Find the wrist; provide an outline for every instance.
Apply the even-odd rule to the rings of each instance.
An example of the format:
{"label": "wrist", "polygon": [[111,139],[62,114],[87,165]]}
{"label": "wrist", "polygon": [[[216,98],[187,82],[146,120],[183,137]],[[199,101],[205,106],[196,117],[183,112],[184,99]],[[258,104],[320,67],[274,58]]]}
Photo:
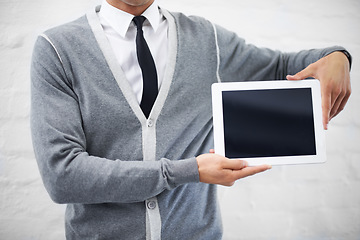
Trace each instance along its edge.
{"label": "wrist", "polygon": [[340,52],[344,54],[348,61],[349,65],[349,71],[351,70],[352,62],[352,57],[350,53],[346,50],[339,50],[335,52]]}

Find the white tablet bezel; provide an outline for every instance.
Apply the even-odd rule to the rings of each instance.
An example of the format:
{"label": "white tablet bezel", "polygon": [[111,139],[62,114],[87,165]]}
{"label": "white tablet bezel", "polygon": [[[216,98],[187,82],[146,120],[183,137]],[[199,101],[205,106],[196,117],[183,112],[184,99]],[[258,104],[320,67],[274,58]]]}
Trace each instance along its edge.
{"label": "white tablet bezel", "polygon": [[274,81],[253,81],[241,82],[213,83],[212,88],[213,123],[214,129],[214,143],[215,153],[225,156],[224,132],[223,119],[222,91],[247,90],[274,89],[310,88],[311,88],[313,109],[314,125],[315,135],[316,155],[289,156],[273,157],[261,157],[243,158],[248,162],[250,166],[254,166],[263,164],[276,165],[299,164],[322,163],[326,161],[326,154],[324,130],[322,123],[321,94],[319,80],[313,80],[291,81],[286,80]]}

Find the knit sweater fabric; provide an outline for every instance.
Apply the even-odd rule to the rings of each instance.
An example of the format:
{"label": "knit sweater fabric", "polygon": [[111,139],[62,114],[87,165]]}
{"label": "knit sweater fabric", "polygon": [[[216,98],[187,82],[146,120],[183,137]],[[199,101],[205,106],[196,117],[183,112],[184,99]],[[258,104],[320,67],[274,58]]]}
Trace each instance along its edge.
{"label": "knit sweater fabric", "polygon": [[266,80],[284,79],[287,74],[293,74],[331,52],[344,49],[340,47],[303,51],[296,53],[283,53],[249,45],[235,34],[204,19],[161,10],[169,22],[169,51],[166,72],[158,97],[148,119],[144,116],[125,76],[117,62],[96,15],[97,9],[72,22],[51,29],[39,36],[34,48],[31,71],[31,125],[34,150],[44,184],[50,196],[56,203],[67,204],[65,217],[67,239],[221,239],[222,233],[221,218],[217,201],[216,186],[199,182],[199,174],[195,157],[210,150],[213,146],[212,112],[211,105],[211,85],[216,82],[227,81]]}

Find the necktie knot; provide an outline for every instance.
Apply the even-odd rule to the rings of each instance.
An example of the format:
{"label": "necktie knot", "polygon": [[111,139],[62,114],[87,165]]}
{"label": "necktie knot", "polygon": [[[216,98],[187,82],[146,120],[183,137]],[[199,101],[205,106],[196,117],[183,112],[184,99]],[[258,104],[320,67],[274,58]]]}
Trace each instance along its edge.
{"label": "necktie knot", "polygon": [[144,22],[146,18],[143,16],[135,16],[133,19],[134,22],[137,28],[137,30],[138,30],[142,29],[143,23]]}

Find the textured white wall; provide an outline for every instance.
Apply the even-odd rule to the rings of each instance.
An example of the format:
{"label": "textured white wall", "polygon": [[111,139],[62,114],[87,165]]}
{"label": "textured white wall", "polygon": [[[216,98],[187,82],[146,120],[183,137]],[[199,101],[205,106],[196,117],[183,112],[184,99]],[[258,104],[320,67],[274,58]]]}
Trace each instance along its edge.
{"label": "textured white wall", "polygon": [[[239,181],[232,188],[220,188],[220,197],[225,234],[224,239],[340,239],[360,240],[360,82],[359,58],[360,54],[360,2],[356,0],[291,0],[228,0],[224,1],[206,0],[161,0],[160,4],[168,9],[203,16],[216,23],[236,32],[248,41],[257,45],[285,51],[293,51],[339,44],[347,48],[353,55],[352,80],[353,94],[344,112],[332,121],[326,134],[328,162],[320,165],[314,165],[275,167],[267,173]],[[42,184],[32,150],[29,126],[29,67],[32,48],[37,35],[47,28],[76,18],[97,4],[100,0],[66,0],[58,1],[35,0],[29,1],[11,0],[0,0],[0,201],[0,240],[57,240],[64,239],[64,231],[63,220],[64,206],[52,203]]]}

